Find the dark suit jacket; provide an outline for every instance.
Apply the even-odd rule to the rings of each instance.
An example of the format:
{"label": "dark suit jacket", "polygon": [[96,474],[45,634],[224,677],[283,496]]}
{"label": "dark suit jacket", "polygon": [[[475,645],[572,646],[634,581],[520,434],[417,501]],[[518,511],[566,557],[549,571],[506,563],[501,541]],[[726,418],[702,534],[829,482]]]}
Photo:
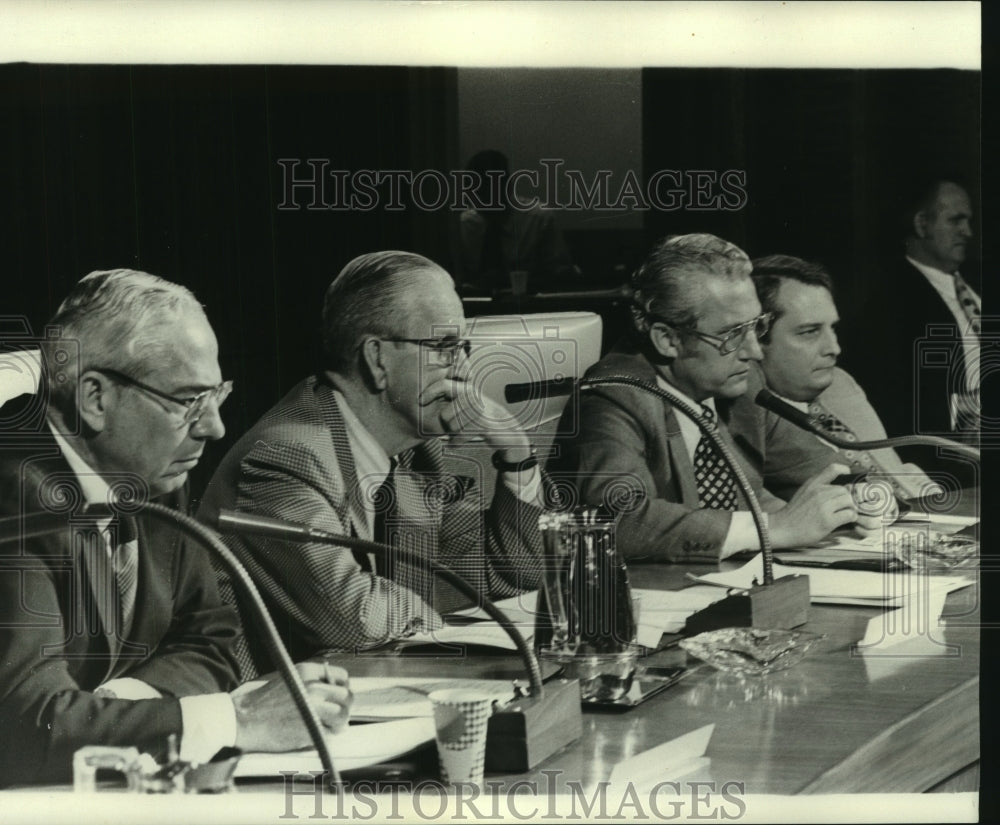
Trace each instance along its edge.
{"label": "dark suit jacket", "polygon": [[[858,382],[881,419],[889,437],[918,434],[954,436],[950,429],[950,395],[964,386],[964,353],[954,317],[924,275],[904,258],[886,265],[867,285],[867,298],[861,306],[845,313],[842,363]],[[916,463],[928,472],[957,472],[962,483],[969,483],[969,468],[937,455],[935,448],[901,448],[902,460]],[[979,284],[970,278],[970,285],[979,292]]]}
{"label": "dark suit jacket", "polygon": [[[201,549],[187,544],[180,533],[157,519],[137,517],[139,552],[138,588],[132,628],[124,641],[113,638],[92,597],[90,568],[79,545],[88,533],[100,541],[100,534],[79,523],[59,532],[0,545],[0,726],[7,744],[0,752],[0,784],[44,781],[69,781],[74,750],[89,744],[132,746],[163,758],[168,734],[182,734],[179,696],[231,690],[236,683],[231,646],[238,632],[235,612],[221,603],[208,559]],[[69,514],[83,505],[82,495],[75,476],[49,433],[40,429],[29,447],[8,446],[0,451],[0,516],[13,517],[64,505]],[[91,693],[106,680],[130,676],[153,686],[167,698],[137,701],[97,698]],[[19,533],[16,520],[4,534]]]}
{"label": "dark suit jacket", "polygon": [[[404,634],[416,618],[435,627],[440,621],[431,606],[444,610],[461,601],[450,588],[437,585],[427,571],[396,564],[388,577],[364,570],[353,553],[344,548],[314,543],[291,543],[262,537],[227,535],[223,538],[249,569],[295,659],[329,648],[371,647]],[[331,385],[311,377],[294,388],[228,452],[207,489],[198,515],[208,518],[223,507],[294,521],[343,535],[368,535],[360,498],[371,485],[356,475],[353,455]],[[501,598],[538,587],[540,570],[539,508],[519,501],[504,484],[498,483],[490,506],[481,500],[481,487],[445,472],[442,443],[436,439],[400,454],[396,477],[395,543],[451,568],[484,593]],[[249,650],[256,667],[272,669],[251,637]]]}
{"label": "dark suit jacket", "polygon": [[[550,463],[550,477],[555,484],[567,476],[577,485],[582,501],[594,505],[607,504],[622,511],[617,534],[618,546],[625,557],[657,561],[700,562],[717,560],[732,519],[728,511],[700,509],[693,469],[672,405],[651,394],[629,387],[602,387],[581,394],[577,434],[559,436],[559,454]],[[777,509],[782,503],[762,486],[766,477],[782,495],[790,495],[802,482],[834,460],[836,456],[813,437],[756,406],[751,399],[764,384],[760,370],[752,369],[749,393],[733,402],[717,401],[721,435],[736,447],[735,453],[765,511]],[[587,377],[630,375],[655,386],[657,373],[646,358],[627,347],[616,348],[587,372]],[[568,421],[573,412],[568,408],[563,421]],[[744,500],[740,509],[749,509]]]}

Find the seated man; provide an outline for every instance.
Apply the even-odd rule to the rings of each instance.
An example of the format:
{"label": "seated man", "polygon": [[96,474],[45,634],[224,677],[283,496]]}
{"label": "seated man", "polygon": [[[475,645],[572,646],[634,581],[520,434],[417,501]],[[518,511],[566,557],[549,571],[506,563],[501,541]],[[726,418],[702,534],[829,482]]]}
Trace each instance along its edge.
{"label": "seated man", "polygon": [[[858,515],[849,489],[828,483],[849,468],[833,462],[836,456],[809,434],[759,408],[751,401],[763,383],[757,363],[762,357],[758,337],[766,332],[769,318],[761,313],[750,276],[751,262],[739,248],[710,234],[675,236],[659,243],[633,277],[635,342],[620,344],[588,372],[586,377],[631,376],[669,390],[702,410],[704,419],[718,422],[718,432],[734,447],[743,468],[769,517],[770,537],[775,548],[811,544],[838,527],[855,522],[874,529],[876,521]],[[572,473],[584,501],[593,504],[623,502],[617,542],[625,557],[667,561],[709,561],[760,546],[745,500],[713,447],[694,423],[661,398],[634,388],[606,386],[581,394],[578,434],[561,442],[563,451],[551,469],[555,481],[559,467]],[[763,489],[762,482],[774,479],[796,490],[787,504]]]}
{"label": "seated man", "polygon": [[[469,342],[460,337],[466,321],[449,273],[421,256],[404,252],[380,252],[360,256],[348,264],[328,288],[322,313],[327,369],[297,385],[232,448],[211,481],[199,514],[208,520],[222,507],[289,520],[342,534],[382,541],[447,565],[486,594],[506,597],[537,586],[540,572],[540,537],[537,530],[541,476],[527,439],[510,416],[462,379]],[[227,535],[226,541],[246,564],[272,610],[294,657],[330,648],[368,648],[416,631],[440,628],[438,611],[458,605],[453,589],[437,586],[428,572],[322,544],[300,544],[259,537]],[[462,433],[479,435],[496,451],[492,459],[502,478],[485,513],[480,486],[444,471],[444,436]],[[240,664],[260,655],[251,636]]]}
{"label": "seated man", "polygon": [[[821,266],[791,256],[773,255],[753,261],[753,279],[763,310],[773,316],[771,328],[761,341],[764,356],[762,366],[768,387],[790,404],[811,416],[815,424],[842,438],[866,441],[886,438],[885,429],[862,389],[849,374],[836,366],[840,348],[835,327],[840,319],[833,299],[832,279]],[[930,494],[939,489],[915,464],[904,464],[893,449],[873,451],[850,450],[840,452],[840,457],[855,472],[864,472],[888,480],[899,498],[912,498]]]}
{"label": "seated man", "polygon": [[[180,506],[187,478],[207,443],[225,432],[217,409],[232,388],[219,374],[216,338],[198,302],[188,290],[145,273],[119,270],[91,273],[76,286],[51,322],[62,335],[42,341],[47,414],[34,431],[3,432],[6,445],[0,457],[0,514],[11,519],[34,512],[66,513],[66,528],[42,536],[25,535],[0,547],[0,722],[9,743],[0,756],[0,783],[69,782],[74,751],[85,745],[133,746],[163,761],[169,735],[178,736],[181,760],[203,762],[224,746],[273,751],[303,748],[310,740],[280,679],[235,698],[227,693],[237,685],[231,648],[239,629],[235,613],[220,600],[207,554],[171,525],[138,512],[135,518],[83,517],[85,505],[106,506],[119,499],[134,506],[152,496]],[[322,721],[333,730],[343,724],[350,699],[343,670],[327,685],[320,664],[308,663],[299,672],[314,681],[311,698]],[[11,406],[31,395],[4,406],[3,421],[20,420]]]}

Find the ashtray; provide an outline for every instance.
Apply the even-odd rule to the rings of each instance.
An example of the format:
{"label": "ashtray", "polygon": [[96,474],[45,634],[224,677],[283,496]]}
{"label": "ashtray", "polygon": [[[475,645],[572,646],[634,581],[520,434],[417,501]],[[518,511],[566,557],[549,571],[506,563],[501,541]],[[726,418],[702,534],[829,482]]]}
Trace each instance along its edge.
{"label": "ashtray", "polygon": [[826,636],[805,631],[740,627],[742,628],[726,628],[703,633],[680,641],[679,645],[689,653],[721,671],[749,675],[762,675],[791,667],[803,659],[808,650]]}
{"label": "ashtray", "polygon": [[928,534],[905,535],[892,546],[895,557],[913,569],[922,572],[944,572],[977,567],[979,560],[980,542],[973,537],[932,533]]}

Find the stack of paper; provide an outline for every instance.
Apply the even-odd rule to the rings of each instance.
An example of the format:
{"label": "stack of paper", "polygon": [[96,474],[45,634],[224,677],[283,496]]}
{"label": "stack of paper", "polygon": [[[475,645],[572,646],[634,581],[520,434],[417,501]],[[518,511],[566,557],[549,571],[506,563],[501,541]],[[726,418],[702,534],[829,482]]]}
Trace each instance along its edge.
{"label": "stack of paper", "polygon": [[[910,570],[887,574],[874,572],[821,568],[806,568],[774,564],[773,569],[775,578],[791,575],[808,575],[810,582],[811,601],[815,603],[829,603],[887,607],[898,607],[917,589],[926,592],[941,590],[947,593],[970,585],[974,582],[967,577],[926,575]],[[762,555],[758,554],[747,564],[735,570],[693,577],[695,580],[728,588],[749,589],[755,578],[759,583],[763,578],[763,566]]]}

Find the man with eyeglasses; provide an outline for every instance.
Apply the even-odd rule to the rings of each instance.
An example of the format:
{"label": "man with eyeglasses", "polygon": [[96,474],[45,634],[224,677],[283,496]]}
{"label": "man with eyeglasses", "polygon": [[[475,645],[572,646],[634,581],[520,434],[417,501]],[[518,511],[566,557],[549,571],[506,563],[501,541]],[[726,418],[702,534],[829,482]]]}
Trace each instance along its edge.
{"label": "man with eyeglasses", "polygon": [[[233,447],[210,482],[200,512],[210,518],[221,506],[284,519],[329,531],[376,540],[448,566],[490,597],[505,597],[538,587],[540,565],[539,514],[541,475],[525,434],[497,403],[480,395],[465,374],[470,344],[462,336],[466,320],[450,274],[426,258],[407,252],[387,251],[363,255],[348,263],[327,290],[323,310],[325,368],[296,386]],[[462,603],[453,590],[434,581],[428,571],[321,544],[287,542],[251,536],[226,538],[247,566],[270,607],[293,655],[306,656],[327,649],[363,649],[443,625],[440,614]],[[482,480],[457,476],[444,467],[445,440],[454,445],[472,437],[483,440],[493,449],[493,465],[500,475],[492,501],[483,501]],[[241,665],[250,672],[261,665],[262,652],[250,636],[241,652]]]}
{"label": "man with eyeglasses", "polygon": [[[257,690],[232,697],[237,681],[232,645],[240,630],[235,612],[221,601],[207,553],[166,522],[145,515],[137,505],[152,499],[184,509],[186,480],[208,442],[224,435],[219,409],[232,384],[221,380],[215,336],[199,303],[187,289],[139,271],[117,270],[91,273],[77,284],[48,326],[60,332],[41,341],[44,376],[37,394],[14,401],[41,413],[16,417],[6,404],[1,420],[37,422],[35,430],[6,428],[0,434],[0,513],[18,534],[0,549],[0,722],[8,744],[0,754],[0,784],[70,781],[74,751],[86,745],[134,746],[164,762],[170,753],[168,738],[175,737],[182,761],[205,762],[224,746],[252,750],[293,750],[309,745],[309,737],[280,679]],[[344,724],[350,703],[345,673],[338,671],[329,682],[319,662],[299,665],[318,715],[331,731]],[[38,513],[66,514],[65,528],[41,535],[20,532],[19,516]],[[115,503],[136,515],[113,516],[107,508]]]}
{"label": "man with eyeglasses", "polygon": [[[619,345],[588,372],[587,377],[631,376],[673,392],[692,404],[732,447],[766,512],[774,547],[790,547],[816,542],[837,527],[854,522],[871,529],[877,521],[858,513],[848,489],[829,483],[849,467],[834,462],[837,455],[808,434],[757,407],[751,399],[764,384],[757,364],[762,356],[758,339],[766,333],[772,316],[762,312],[750,276],[751,264],[746,254],[731,243],[706,233],[670,237],[656,245],[634,276],[634,339]],[[658,397],[634,388],[603,386],[581,394],[578,433],[562,441],[563,453],[551,474],[572,473],[584,501],[595,504],[614,500],[622,504],[617,543],[627,558],[689,562],[716,560],[760,545],[747,504],[715,448],[694,423]],[[764,488],[764,481],[791,496],[787,504]]]}

